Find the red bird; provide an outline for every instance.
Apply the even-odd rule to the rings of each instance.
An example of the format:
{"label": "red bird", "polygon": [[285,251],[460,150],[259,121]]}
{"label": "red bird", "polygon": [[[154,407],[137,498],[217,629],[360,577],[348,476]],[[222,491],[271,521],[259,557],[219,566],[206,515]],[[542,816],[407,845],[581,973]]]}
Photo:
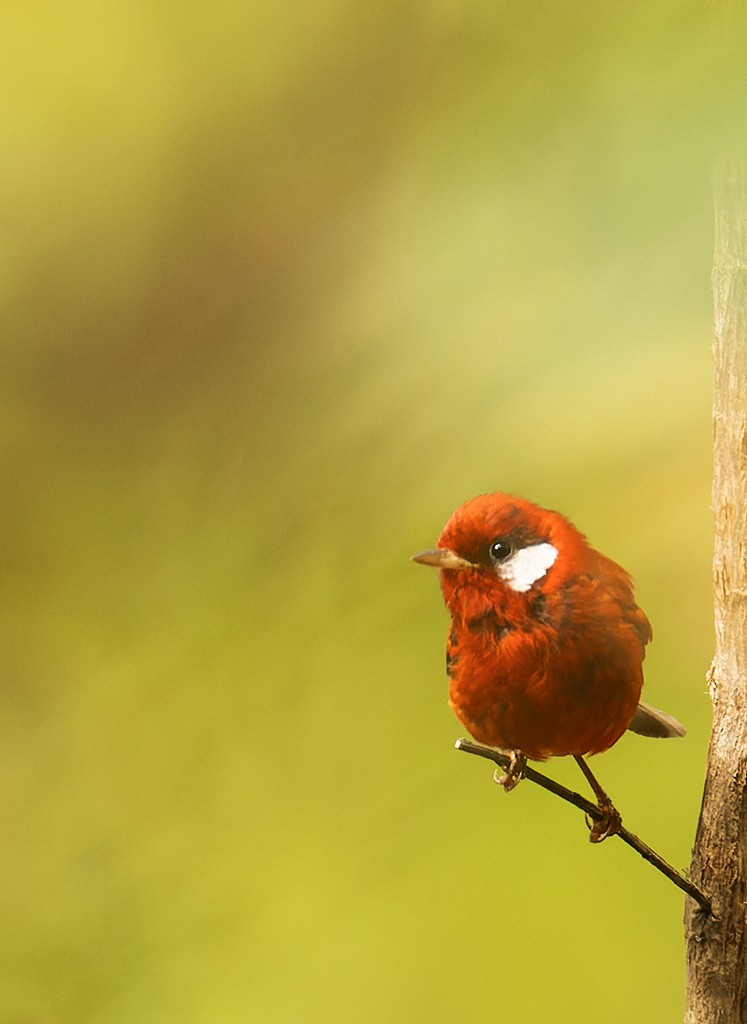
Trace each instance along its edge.
{"label": "red bird", "polygon": [[461,722],[478,742],[509,752],[512,764],[500,781],[507,790],[517,785],[527,761],[572,754],[591,784],[604,818],[592,826],[591,841],[599,841],[620,830],[620,816],[582,758],[609,749],[628,729],[649,737],[684,736],[685,730],[675,719],[640,701],[645,647],[653,635],[649,621],[634,599],[631,577],[623,568],[591,547],[584,536],[563,515],[501,492],[472,498],[452,514],[438,540],[437,548],[413,556],[414,561],[440,569],[441,587],[452,620],[447,646],[447,671],[450,678],[450,703]]}

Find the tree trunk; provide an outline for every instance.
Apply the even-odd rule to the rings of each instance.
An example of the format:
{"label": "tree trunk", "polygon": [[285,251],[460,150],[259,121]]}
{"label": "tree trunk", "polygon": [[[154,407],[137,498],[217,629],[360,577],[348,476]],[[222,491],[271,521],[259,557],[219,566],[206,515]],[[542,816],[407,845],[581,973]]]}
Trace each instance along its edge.
{"label": "tree trunk", "polygon": [[747,185],[745,161],[736,159],[723,163],[716,176],[713,288],[715,313],[714,357],[714,461],[713,502],[715,521],[714,567],[716,652],[708,678],[714,713],[702,807],[689,877],[713,900],[714,917],[707,917],[690,898],[686,912],[687,942],[687,1024],[745,1024],[747,1020],[747,401]]}

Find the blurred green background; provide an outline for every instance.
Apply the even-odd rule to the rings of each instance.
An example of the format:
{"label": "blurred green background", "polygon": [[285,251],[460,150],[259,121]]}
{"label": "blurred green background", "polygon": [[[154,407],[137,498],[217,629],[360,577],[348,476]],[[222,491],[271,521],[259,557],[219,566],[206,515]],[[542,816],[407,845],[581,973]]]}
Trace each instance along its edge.
{"label": "blurred green background", "polygon": [[[506,489],[563,510],[606,552],[630,569],[656,635],[647,663],[647,698],[688,723],[688,739],[670,745],[629,737],[594,763],[631,827],[680,868],[687,865],[698,814],[709,725],[705,673],[711,656],[710,509],[711,164],[714,142],[735,116],[714,68],[706,8],[678,0],[614,5],[442,0],[185,4],[10,3],[3,14],[1,324],[3,577],[0,1018],[13,1024],[429,1022],[454,1018],[667,1022],[681,1019],[683,999],[682,899],[676,890],[619,842],[591,848],[580,815],[527,784],[507,797],[492,784],[490,767],[451,749],[461,730],[447,706],[443,659],[446,619],[434,575],[408,563],[466,497]],[[575,766],[553,761],[550,774],[580,787]]]}

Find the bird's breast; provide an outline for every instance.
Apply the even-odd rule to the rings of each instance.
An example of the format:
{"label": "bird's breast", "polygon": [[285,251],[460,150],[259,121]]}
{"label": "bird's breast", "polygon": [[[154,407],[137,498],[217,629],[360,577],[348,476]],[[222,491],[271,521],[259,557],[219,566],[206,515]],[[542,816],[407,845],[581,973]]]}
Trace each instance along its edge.
{"label": "bird's breast", "polygon": [[611,630],[609,623],[583,631],[560,629],[547,619],[528,616],[512,622],[496,607],[452,622],[447,648],[447,668],[450,678],[450,701],[458,717],[479,742],[506,749],[519,749],[532,759],[602,751],[612,745],[626,729],[636,709],[642,684],[642,645],[628,623]]}

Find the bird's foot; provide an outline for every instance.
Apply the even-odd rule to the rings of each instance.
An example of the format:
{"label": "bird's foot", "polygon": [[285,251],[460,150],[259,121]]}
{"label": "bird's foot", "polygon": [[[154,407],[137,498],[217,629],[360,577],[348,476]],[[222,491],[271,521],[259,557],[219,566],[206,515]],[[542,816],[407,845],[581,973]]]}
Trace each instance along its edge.
{"label": "bird's foot", "polygon": [[590,841],[597,844],[610,836],[620,833],[622,826],[622,820],[620,814],[599,782],[591,771],[583,756],[579,755],[573,756],[594,792],[597,800],[597,805],[601,816],[591,821],[589,817],[585,818],[590,829]]}
{"label": "bird's foot", "polygon": [[620,813],[608,799],[599,803],[599,808],[602,814],[601,818],[592,820],[588,815],[586,818],[587,824],[590,829],[589,841],[593,843],[599,843],[609,837],[619,833],[622,827],[622,819]]}
{"label": "bird's foot", "polygon": [[502,787],[507,793],[515,788],[524,776],[527,760],[525,755],[519,750],[512,749],[505,752],[511,761],[504,772],[499,774],[498,769],[494,773],[494,781]]}

